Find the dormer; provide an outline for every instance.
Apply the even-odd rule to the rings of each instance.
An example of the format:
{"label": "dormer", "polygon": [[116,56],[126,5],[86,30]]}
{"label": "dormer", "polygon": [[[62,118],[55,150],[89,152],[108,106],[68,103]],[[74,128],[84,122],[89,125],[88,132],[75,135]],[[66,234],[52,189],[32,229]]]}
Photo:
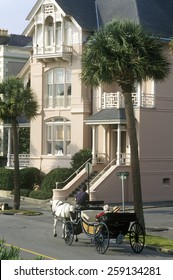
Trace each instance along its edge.
{"label": "dormer", "polygon": [[56,5],[51,1],[46,0],[37,10],[35,14],[34,14],[30,23],[30,31],[28,27],[29,32],[33,37],[33,56],[40,61],[45,62],[56,60],[62,60],[66,61],[71,62],[72,52],[72,22],[70,18],[66,16],[64,12]]}

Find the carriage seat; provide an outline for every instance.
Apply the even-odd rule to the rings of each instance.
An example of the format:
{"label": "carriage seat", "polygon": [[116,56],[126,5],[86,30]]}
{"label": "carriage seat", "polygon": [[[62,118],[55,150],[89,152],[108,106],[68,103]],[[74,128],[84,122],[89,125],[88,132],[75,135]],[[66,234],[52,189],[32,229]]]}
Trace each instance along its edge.
{"label": "carriage seat", "polygon": [[84,221],[89,222],[95,222],[96,220],[96,214],[97,216],[100,212],[99,208],[98,210],[87,210],[81,211],[81,217]]}

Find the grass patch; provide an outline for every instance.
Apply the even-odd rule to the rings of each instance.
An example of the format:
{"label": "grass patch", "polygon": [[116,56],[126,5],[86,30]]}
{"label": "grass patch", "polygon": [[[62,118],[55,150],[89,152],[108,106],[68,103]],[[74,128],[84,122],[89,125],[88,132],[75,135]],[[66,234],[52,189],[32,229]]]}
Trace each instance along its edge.
{"label": "grass patch", "polygon": [[173,250],[173,240],[168,239],[163,237],[148,235],[146,235],[145,239],[145,243],[146,245],[155,246],[159,248],[164,248],[169,250]]}
{"label": "grass patch", "polygon": [[42,215],[42,213],[38,211],[25,210],[21,209],[18,210],[12,209],[8,210],[0,210],[0,214],[11,215],[19,214],[27,216],[31,216]]}

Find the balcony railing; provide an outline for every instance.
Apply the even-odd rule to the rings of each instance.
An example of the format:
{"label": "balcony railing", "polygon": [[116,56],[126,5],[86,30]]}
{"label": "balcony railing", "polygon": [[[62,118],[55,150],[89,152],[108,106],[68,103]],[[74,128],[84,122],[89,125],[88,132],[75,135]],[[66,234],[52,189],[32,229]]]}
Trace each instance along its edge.
{"label": "balcony railing", "polygon": [[[124,108],[125,106],[124,102],[124,98],[121,92],[111,93],[104,92],[102,93],[101,102],[101,107],[102,109],[111,108]],[[137,107],[150,108],[154,108],[155,106],[155,99],[154,94],[142,93],[132,93],[133,106]]]}
{"label": "balcony railing", "polygon": [[[29,161],[30,155],[28,154],[19,154],[19,166],[22,167],[29,167]],[[7,166],[10,167],[14,167],[14,154],[11,154],[9,158],[7,155]]]}
{"label": "balcony railing", "polygon": [[45,98],[44,101],[44,108],[52,108],[65,107],[63,108],[70,107],[71,105],[71,97],[69,94],[68,96],[64,97],[66,96],[58,96],[54,98],[53,97]]}
{"label": "balcony railing", "polygon": [[38,45],[34,47],[34,56],[36,56],[38,60],[39,59],[49,59],[50,61],[51,57],[53,59],[61,58],[65,60],[70,61],[72,56],[73,49],[72,46],[66,45],[47,46],[42,45]]}

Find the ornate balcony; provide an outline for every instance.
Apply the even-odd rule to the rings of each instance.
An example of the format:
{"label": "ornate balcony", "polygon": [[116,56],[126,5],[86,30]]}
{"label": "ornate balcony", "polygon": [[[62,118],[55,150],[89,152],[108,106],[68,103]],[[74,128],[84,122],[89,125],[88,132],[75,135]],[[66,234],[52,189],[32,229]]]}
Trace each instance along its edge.
{"label": "ornate balcony", "polygon": [[43,61],[47,61],[61,59],[66,61],[71,62],[72,54],[72,50],[73,52],[72,46],[65,45],[57,46],[38,46],[38,45],[34,47],[34,56],[39,60]]}
{"label": "ornate balcony", "polygon": [[[101,102],[101,109],[112,108],[123,108],[125,107],[124,102],[124,98],[121,92],[111,93],[104,92],[102,93]],[[132,93],[132,98],[134,107],[149,108],[154,108],[155,106],[155,98],[154,94],[144,93]]]}

